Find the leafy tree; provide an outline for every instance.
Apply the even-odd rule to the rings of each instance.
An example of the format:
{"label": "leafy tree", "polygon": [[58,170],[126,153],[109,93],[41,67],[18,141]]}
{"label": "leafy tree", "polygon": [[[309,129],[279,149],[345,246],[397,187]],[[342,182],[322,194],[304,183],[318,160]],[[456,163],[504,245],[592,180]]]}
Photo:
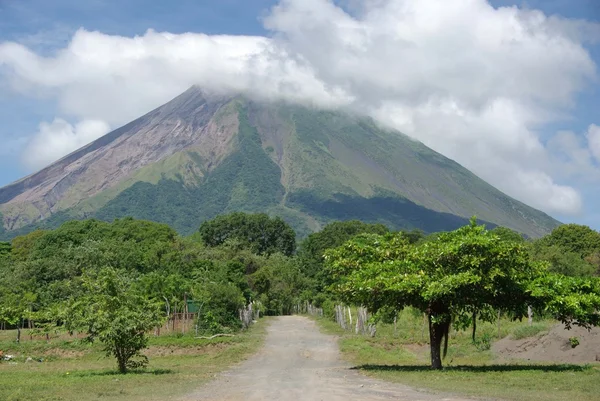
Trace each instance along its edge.
{"label": "leafy tree", "polygon": [[525,242],[525,238],[522,234],[508,228],[500,226],[497,226],[490,231],[505,241],[509,241],[520,242],[520,243]]}
{"label": "leafy tree", "polygon": [[593,275],[598,269],[589,261],[593,261],[592,257],[588,260],[582,258],[580,254],[568,250],[558,245],[552,245],[548,246],[541,241],[536,241],[531,247],[531,251],[532,257],[536,260],[549,262],[549,271],[556,273],[577,277],[584,277]]}
{"label": "leafy tree", "polygon": [[9,256],[11,252],[11,244],[8,242],[0,242],[0,259],[3,258],[5,258]]}
{"label": "leafy tree", "polygon": [[600,234],[589,227],[584,225],[572,224],[565,224],[556,228],[548,235],[540,240],[544,245],[551,246],[558,246],[562,249],[578,254],[582,257],[585,257],[595,252],[600,251]]}
{"label": "leafy tree", "polygon": [[212,247],[218,246],[223,244],[229,240],[237,240],[259,255],[268,255],[276,252],[280,252],[288,256],[292,255],[295,250],[295,234],[293,229],[279,217],[270,218],[267,214],[262,213],[258,214],[248,214],[240,212],[237,212],[226,215],[219,216],[212,220],[204,222],[199,229],[200,235],[205,244]]}
{"label": "leafy tree", "polygon": [[307,280],[302,274],[295,260],[280,254],[275,254],[270,256],[263,266],[250,277],[251,286],[260,296],[260,300],[267,315],[288,315],[293,312],[292,308],[300,297],[302,292],[307,286]]}
{"label": "leafy tree", "polygon": [[387,227],[381,224],[370,224],[355,220],[341,222],[334,222],[327,225],[319,232],[311,234],[301,243],[298,254],[301,268],[303,273],[310,277],[316,277],[323,269],[323,257],[325,250],[337,247],[357,235],[363,233],[372,233],[382,235],[390,231]]}
{"label": "leafy tree", "polygon": [[124,273],[112,268],[104,268],[96,272],[86,273],[82,278],[82,287],[86,290],[82,297],[72,301],[67,321],[67,326],[70,330],[80,329],[86,332],[88,341],[92,342],[99,340],[103,345],[107,356],[112,356],[116,357],[119,372],[126,373],[128,369],[144,367],[148,362],[148,358],[139,352],[147,347],[148,339],[146,332],[161,324],[163,320],[160,310],[160,305],[143,296],[132,288],[132,282]]}
{"label": "leafy tree", "polygon": [[590,276],[600,273],[600,256],[600,234],[587,226],[575,224],[566,224],[560,226],[555,229],[548,235],[534,242],[531,247],[531,251],[532,257],[538,260],[549,262],[551,271],[571,276]]}
{"label": "leafy tree", "polygon": [[39,229],[28,234],[14,238],[11,245],[12,250],[12,254],[15,260],[19,261],[23,261],[29,258],[30,253],[31,253],[39,239],[43,237],[47,232]]}
{"label": "leafy tree", "polygon": [[[527,304],[539,308],[546,308],[567,323],[577,319],[578,324],[597,324],[600,296],[588,287],[597,288],[597,284],[570,281],[562,276],[554,276],[548,273],[545,264],[531,261],[525,244],[503,240],[497,235],[480,226],[472,219],[471,224],[451,232],[441,234],[435,239],[411,246],[403,234],[383,236],[373,235],[362,235],[327,253],[328,266],[336,282],[332,287],[343,300],[364,305],[375,312],[387,307],[401,309],[410,305],[428,316],[432,368],[442,369],[442,357],[441,346],[444,340],[444,355],[447,349],[449,327],[452,320],[463,322],[476,317],[490,322],[494,315],[493,311],[503,311],[519,319],[527,314]],[[557,280],[561,282],[553,285],[554,290],[543,287]]]}

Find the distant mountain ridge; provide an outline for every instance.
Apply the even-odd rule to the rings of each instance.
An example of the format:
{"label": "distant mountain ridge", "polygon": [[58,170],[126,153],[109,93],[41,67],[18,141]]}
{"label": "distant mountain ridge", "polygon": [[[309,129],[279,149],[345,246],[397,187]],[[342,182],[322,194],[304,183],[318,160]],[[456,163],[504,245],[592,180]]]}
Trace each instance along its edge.
{"label": "distant mountain ridge", "polygon": [[261,211],[280,215],[302,234],[317,230],[328,221],[353,218],[381,222],[395,228],[420,228],[428,232],[452,229],[466,223],[471,215],[493,224],[506,226],[533,237],[544,235],[560,223],[549,216],[505,195],[455,162],[398,132],[382,129],[371,120],[339,112],[318,110],[282,102],[253,101],[244,96],[211,96],[193,86],[175,99],[65,157],[40,171],[0,189],[1,236],[8,237],[40,227],[53,227],[66,220],[93,217],[107,220],[127,216],[169,223],[184,235],[195,231],[204,220],[232,211]]}

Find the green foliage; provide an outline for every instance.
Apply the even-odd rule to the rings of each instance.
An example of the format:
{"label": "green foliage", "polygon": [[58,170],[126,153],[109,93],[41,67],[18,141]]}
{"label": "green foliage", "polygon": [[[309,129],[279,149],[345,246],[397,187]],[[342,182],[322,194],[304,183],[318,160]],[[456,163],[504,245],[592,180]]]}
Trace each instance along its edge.
{"label": "green foliage", "polygon": [[209,282],[204,285],[194,292],[195,298],[201,305],[198,318],[198,326],[201,331],[208,334],[226,333],[240,328],[241,324],[238,315],[238,311],[245,305],[246,301],[241,290],[232,283],[219,283]]}
{"label": "green foliage", "polygon": [[107,356],[112,356],[116,357],[119,372],[124,373],[129,369],[145,367],[149,360],[139,352],[147,347],[148,339],[147,332],[157,326],[161,325],[163,320],[159,311],[159,305],[132,289],[132,281],[127,277],[126,273],[112,268],[104,268],[96,272],[86,274],[82,277],[83,295],[72,301],[67,317],[67,326],[70,330],[79,329],[84,331],[87,335],[87,340],[91,342],[98,340],[104,345],[104,350]]}
{"label": "green foliage", "polygon": [[510,241],[522,243],[526,241],[522,234],[508,228],[499,226],[490,230],[493,234],[498,236],[504,241]]}
{"label": "green foliage", "polygon": [[259,299],[264,309],[265,315],[288,315],[292,313],[292,309],[301,297],[303,290],[308,287],[308,282],[298,267],[296,260],[288,258],[281,254],[274,254],[269,257],[264,265],[253,274],[250,278],[253,287],[257,293],[261,294]]}
{"label": "green foliage", "polygon": [[476,224],[474,218],[471,224],[454,231],[440,234],[435,239],[411,246],[403,234],[383,236],[362,235],[327,253],[328,266],[335,280],[333,289],[344,301],[364,305],[373,311],[390,306],[399,310],[409,305],[428,315],[430,326],[430,339],[432,367],[441,368],[440,348],[443,337],[447,338],[451,320],[466,320],[475,313],[484,321],[492,321],[496,310],[503,311],[518,319],[526,316],[527,304],[550,313],[566,324],[595,325],[599,321],[600,294],[599,281],[581,280],[549,274],[544,264],[531,261],[525,244],[503,240],[497,235]]}
{"label": "green foliage", "polygon": [[600,234],[589,227],[584,225],[572,224],[565,224],[556,228],[548,235],[541,240],[545,244],[549,246],[558,246],[563,249],[583,256],[587,256],[596,251],[600,250]]}
{"label": "green foliage", "polygon": [[578,338],[576,337],[570,337],[569,340],[569,342],[572,348],[576,348],[580,343]]}
{"label": "green foliage", "polygon": [[574,224],[566,224],[560,226],[555,229],[548,235],[536,241],[532,245],[532,255],[535,259],[550,262],[550,271],[570,276],[578,276],[582,277],[596,275],[600,275],[600,234],[587,226]]}
{"label": "green foliage", "polygon": [[0,242],[0,259],[10,256],[11,252],[11,244],[8,242]]}
{"label": "green foliage", "polygon": [[549,263],[549,270],[552,272],[569,276],[574,276],[583,277],[593,275],[597,269],[590,263],[576,253],[568,250],[558,245],[547,245],[541,240],[536,242],[531,246],[533,259],[544,261]]}
{"label": "green foliage", "polygon": [[480,337],[475,339],[473,343],[478,351],[487,351],[491,349],[492,341],[492,336],[488,333],[483,333]]}
{"label": "green foliage", "polygon": [[388,228],[381,224],[370,224],[355,220],[334,222],[327,225],[319,232],[311,234],[303,240],[299,248],[298,257],[298,263],[303,274],[314,281],[314,290],[316,294],[324,291],[327,284],[327,275],[323,270],[323,266],[324,262],[323,257],[327,249],[338,247],[353,237],[359,234],[364,233],[384,234],[389,232]]}
{"label": "green foliage", "polygon": [[235,240],[239,241],[254,252],[261,255],[268,255],[276,252],[280,252],[288,256],[292,255],[295,250],[295,233],[291,227],[278,217],[271,218],[267,215],[263,213],[259,214],[249,214],[238,212],[225,215],[219,216],[212,220],[203,223],[199,228],[200,235],[205,244],[212,247],[221,245],[230,240]]}

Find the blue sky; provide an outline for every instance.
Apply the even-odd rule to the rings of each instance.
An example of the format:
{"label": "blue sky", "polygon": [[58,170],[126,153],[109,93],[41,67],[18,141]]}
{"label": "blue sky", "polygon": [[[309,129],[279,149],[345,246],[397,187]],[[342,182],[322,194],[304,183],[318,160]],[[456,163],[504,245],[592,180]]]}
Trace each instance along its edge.
{"label": "blue sky", "polygon": [[[78,29],[103,34],[102,38],[145,36],[148,29],[176,34],[191,32],[209,35],[246,35],[254,37],[282,37],[286,47],[308,59],[320,79],[332,85],[338,82],[319,55],[310,51],[313,43],[319,49],[319,39],[324,33],[311,26],[318,19],[297,0],[288,0],[277,14],[269,10],[280,2],[276,0],[164,1],[125,1],[103,0],[72,1],[62,0],[0,0],[0,43],[16,43],[24,46],[41,59],[58,60],[62,51],[69,46]],[[457,134],[454,142],[449,139],[437,148],[438,139],[431,134],[414,136],[471,169],[507,193],[544,210],[563,221],[584,223],[600,229],[600,210],[596,206],[600,191],[595,174],[600,171],[590,146],[585,145],[586,136],[592,124],[600,125],[600,92],[597,80],[574,76],[569,94],[557,100],[531,92],[519,97],[513,104],[525,104],[537,112],[543,102],[544,114],[555,113],[562,118],[519,117],[523,127],[517,127],[514,132],[525,132],[524,138],[516,138],[506,151],[509,155],[487,164],[470,158],[462,145],[471,139],[480,148],[497,146],[497,138],[488,139],[490,143]],[[56,117],[72,128],[73,135],[79,133],[78,122],[91,120],[97,123],[95,132],[101,132],[104,126],[113,129],[135,117],[138,109],[131,114],[107,111],[103,114],[83,111],[72,103],[82,101],[71,89],[78,84],[77,80],[60,79],[64,86],[48,82],[55,78],[46,77],[43,86],[32,76],[15,81],[16,69],[9,59],[3,64],[0,52],[0,139],[0,187],[36,170],[31,163],[24,162],[23,154],[34,136],[41,133],[47,136],[56,132],[57,125],[51,124]],[[493,0],[490,4],[496,8],[515,5],[523,9],[541,10],[546,16],[585,20],[591,23],[600,23],[600,2],[593,0],[534,0],[526,1]],[[361,0],[340,0],[335,3],[344,11],[337,12],[323,0],[309,0],[320,7],[318,15],[332,14],[329,18],[348,22],[352,16],[360,21],[361,5],[367,8]],[[407,88],[402,89],[387,110],[394,110],[393,116],[383,116],[381,120],[395,121],[400,129],[405,127],[396,117],[406,112],[415,114],[421,104],[404,105]],[[585,166],[573,159],[559,169],[552,162],[568,143],[581,140],[581,148],[573,149],[569,157],[585,154],[590,160]],[[183,81],[162,92],[154,87],[147,91],[156,94],[152,101],[139,107],[141,112],[159,104],[178,91]],[[535,138],[545,148],[538,164],[524,160],[529,153],[518,153],[532,141],[527,135]],[[582,45],[596,65],[600,65],[600,41],[581,40]],[[466,130],[481,130],[489,125],[475,114]],[[565,67],[564,73],[584,76],[585,62],[583,58],[575,68]],[[421,122],[405,126],[435,132],[445,128]],[[515,170],[515,176],[524,177],[521,181],[510,182],[503,171],[502,163]],[[305,19],[307,27],[296,27],[287,18],[290,14]],[[365,101],[371,101],[380,95],[389,95],[384,91],[365,94]],[[541,187],[538,192],[528,190],[523,183],[531,183],[532,188]],[[456,98],[473,100],[463,93],[457,93]],[[455,87],[445,82],[441,86],[447,91]],[[570,131],[570,135],[556,136],[557,131]],[[581,206],[573,198],[574,190],[581,199]],[[98,38],[88,34],[85,39],[92,42]],[[363,95],[366,89],[358,88],[355,94]],[[548,188],[542,186],[549,179],[553,180]],[[381,109],[373,112],[380,116],[385,112]],[[570,174],[563,173],[568,169],[578,170]],[[47,122],[46,132],[39,126]],[[89,90],[91,84],[86,82],[85,90]],[[428,90],[426,81],[421,90]],[[340,40],[332,34],[331,41]],[[440,78],[435,74],[430,81]],[[539,182],[530,177],[541,177]],[[499,137],[509,134],[498,132]],[[562,206],[560,201],[573,207]],[[494,87],[502,93],[504,88]]]}

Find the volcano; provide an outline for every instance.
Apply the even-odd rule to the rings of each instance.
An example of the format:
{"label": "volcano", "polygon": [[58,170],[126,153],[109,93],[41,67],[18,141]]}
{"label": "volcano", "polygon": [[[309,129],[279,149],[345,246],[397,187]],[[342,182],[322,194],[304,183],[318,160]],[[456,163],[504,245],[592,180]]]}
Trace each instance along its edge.
{"label": "volcano", "polygon": [[383,128],[370,119],[339,111],[324,110],[281,102],[257,101],[242,95],[211,95],[197,87],[193,87],[166,104],[85,146],[38,172],[0,189],[0,237],[9,238],[39,228],[53,228],[70,219],[97,218],[105,221],[127,216],[167,223],[183,234],[192,234],[204,220],[233,211],[260,212],[281,216],[302,236],[317,230],[329,221],[354,219],[383,223],[394,229],[421,229],[427,232],[450,230],[466,224],[473,215],[491,225],[505,226],[532,237],[542,236],[560,224],[555,219],[504,194],[457,163],[399,132]]}

